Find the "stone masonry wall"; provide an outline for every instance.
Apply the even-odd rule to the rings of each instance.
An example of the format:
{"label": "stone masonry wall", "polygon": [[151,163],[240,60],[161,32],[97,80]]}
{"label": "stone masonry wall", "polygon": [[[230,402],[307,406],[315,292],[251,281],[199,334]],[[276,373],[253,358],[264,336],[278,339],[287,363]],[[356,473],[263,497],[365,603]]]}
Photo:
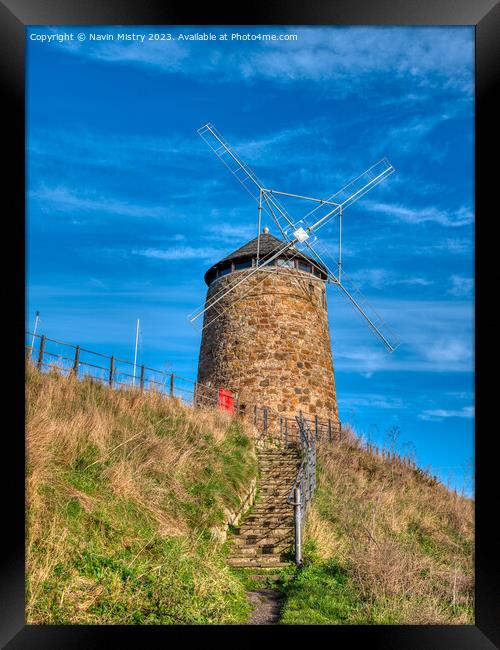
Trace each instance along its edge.
{"label": "stone masonry wall", "polygon": [[[294,417],[300,409],[306,414],[338,420],[338,415],[324,282],[308,273],[290,269],[273,268],[260,271],[232,291],[217,304],[206,312],[199,359],[198,378],[199,383],[228,389],[240,395],[240,404],[269,406],[287,417]],[[218,279],[208,289],[207,300],[237,281],[249,271],[241,271]]]}

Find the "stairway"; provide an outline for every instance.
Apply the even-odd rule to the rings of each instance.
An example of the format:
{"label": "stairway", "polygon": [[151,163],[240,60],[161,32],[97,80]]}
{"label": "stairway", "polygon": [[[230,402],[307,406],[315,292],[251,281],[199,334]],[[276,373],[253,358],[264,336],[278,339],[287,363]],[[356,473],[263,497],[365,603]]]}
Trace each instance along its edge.
{"label": "stairway", "polygon": [[297,450],[293,448],[283,450],[272,447],[257,450],[259,467],[258,498],[254,507],[234,534],[232,547],[228,562],[233,567],[252,567],[271,568],[287,565],[286,553],[292,549],[294,540],[293,506],[286,502],[295,479],[300,460]]}

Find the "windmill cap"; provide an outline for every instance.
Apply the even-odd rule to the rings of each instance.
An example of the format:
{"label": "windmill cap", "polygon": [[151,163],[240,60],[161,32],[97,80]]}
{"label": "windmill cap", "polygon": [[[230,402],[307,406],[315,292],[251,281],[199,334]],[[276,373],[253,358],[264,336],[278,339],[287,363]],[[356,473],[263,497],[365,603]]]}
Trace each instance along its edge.
{"label": "windmill cap", "polygon": [[[258,237],[251,240],[241,247],[237,249],[208,269],[203,277],[208,286],[211,282],[218,269],[225,267],[228,262],[242,261],[246,259],[256,258],[257,254],[257,249],[259,246],[259,257],[267,257],[275,253],[287,243],[266,232],[267,228],[265,228],[263,233]],[[283,252],[280,256],[286,258],[296,257],[313,263],[324,270],[325,276],[327,275],[327,269],[316,260],[294,249]]]}

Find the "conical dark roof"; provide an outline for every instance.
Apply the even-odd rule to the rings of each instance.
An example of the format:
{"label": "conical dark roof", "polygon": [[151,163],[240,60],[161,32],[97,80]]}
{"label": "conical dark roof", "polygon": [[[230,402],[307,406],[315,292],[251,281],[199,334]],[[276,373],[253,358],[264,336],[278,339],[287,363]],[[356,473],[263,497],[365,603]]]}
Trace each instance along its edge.
{"label": "conical dark roof", "polygon": [[[240,261],[247,259],[257,258],[258,237],[255,238],[245,244],[228,255],[208,269],[204,277],[206,283],[209,284],[218,269],[227,266],[227,262]],[[259,258],[268,257],[275,253],[287,243],[266,232],[263,232],[260,236]],[[280,257],[299,257],[314,263],[317,266],[323,267],[318,261],[311,257],[294,249],[289,249],[280,255]]]}

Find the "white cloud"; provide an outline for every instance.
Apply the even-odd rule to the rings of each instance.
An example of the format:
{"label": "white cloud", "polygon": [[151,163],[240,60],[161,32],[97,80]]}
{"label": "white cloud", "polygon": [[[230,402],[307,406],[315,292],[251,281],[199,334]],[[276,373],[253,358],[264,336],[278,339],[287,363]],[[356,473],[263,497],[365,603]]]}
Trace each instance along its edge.
{"label": "white cloud", "polygon": [[376,308],[390,328],[382,323],[382,330],[394,330],[402,344],[394,353],[388,354],[381,342],[372,334],[365,322],[334,290],[328,300],[334,358],[337,369],[359,373],[365,376],[378,372],[473,372],[473,306],[466,301],[398,300],[378,300]]}
{"label": "white cloud", "polygon": [[110,196],[97,196],[89,194],[82,194],[65,186],[49,187],[43,186],[36,190],[32,190],[29,194],[30,198],[37,200],[39,206],[44,212],[51,211],[55,209],[66,212],[83,211],[88,211],[135,217],[159,217],[166,216],[166,211],[164,207],[138,205],[120,201]]}
{"label": "white cloud", "polygon": [[475,410],[474,406],[466,406],[461,409],[457,410],[438,409],[434,409],[426,410],[419,414],[419,418],[423,420],[434,420],[439,421],[446,418],[473,418],[475,414]]}
{"label": "white cloud", "polygon": [[471,224],[474,220],[474,216],[471,210],[465,206],[453,211],[445,211],[434,206],[430,206],[421,208],[412,208],[402,205],[385,203],[367,200],[362,204],[364,209],[375,212],[382,213],[396,220],[411,224],[418,224],[426,222],[433,222],[446,227],[458,227]]}
{"label": "white cloud", "polygon": [[456,255],[471,254],[474,246],[472,240],[465,238],[447,238],[440,241],[435,241],[424,246],[417,246],[412,249],[412,253],[422,255],[433,255],[436,253],[442,253]]}
{"label": "white cloud", "polygon": [[371,286],[377,288],[400,285],[417,286],[429,286],[435,282],[431,279],[420,276],[409,276],[389,270],[381,268],[364,268],[348,275],[358,284]]}
{"label": "white cloud", "polygon": [[[377,83],[377,73],[390,73],[392,79],[406,77],[412,79],[414,87],[419,90],[427,86],[452,87],[472,95],[473,81],[473,43],[472,30],[464,28],[438,28],[372,27],[354,26],[350,27],[308,27],[266,28],[266,32],[285,32],[299,35],[296,41],[247,43],[216,42],[202,43],[181,43],[174,41],[146,41],[142,43],[66,43],[58,45],[69,53],[112,64],[144,65],[160,73],[196,74],[200,81],[221,83],[233,78],[251,81],[258,78],[270,79],[278,83],[337,81],[336,93],[345,94],[360,84]],[[179,29],[169,28],[172,33],[201,31],[197,28],[184,27]],[[237,27],[238,32],[263,31],[261,27]],[[236,31],[222,27],[209,30],[215,32]]]}
{"label": "white cloud", "polygon": [[451,285],[447,293],[455,296],[462,297],[471,295],[474,289],[474,280],[471,278],[458,275],[452,275],[450,279]]}
{"label": "white cloud", "polygon": [[198,259],[215,261],[226,254],[218,248],[208,247],[179,246],[165,249],[146,248],[148,249],[133,250],[131,254],[143,256],[149,258],[169,261],[178,260],[187,260]]}

